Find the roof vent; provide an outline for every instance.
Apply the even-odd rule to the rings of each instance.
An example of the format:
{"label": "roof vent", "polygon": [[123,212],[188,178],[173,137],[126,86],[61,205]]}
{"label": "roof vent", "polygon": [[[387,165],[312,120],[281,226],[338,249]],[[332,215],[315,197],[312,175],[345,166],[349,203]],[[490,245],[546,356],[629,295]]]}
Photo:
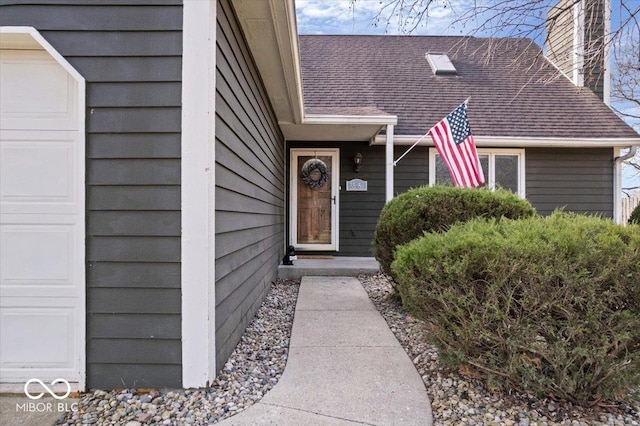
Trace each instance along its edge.
{"label": "roof vent", "polygon": [[431,53],[427,52],[425,56],[435,75],[457,75],[457,71],[455,67],[447,55],[443,53]]}

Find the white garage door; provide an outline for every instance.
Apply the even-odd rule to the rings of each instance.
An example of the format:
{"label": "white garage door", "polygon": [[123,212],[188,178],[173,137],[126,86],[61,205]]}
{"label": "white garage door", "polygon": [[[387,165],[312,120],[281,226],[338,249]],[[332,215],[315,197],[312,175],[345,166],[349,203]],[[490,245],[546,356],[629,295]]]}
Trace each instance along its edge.
{"label": "white garage door", "polygon": [[46,50],[14,50],[2,49],[0,55],[0,376],[3,383],[22,383],[31,378],[50,381],[56,378],[63,378],[71,382],[83,382],[84,330],[84,149],[80,129],[78,83]]}

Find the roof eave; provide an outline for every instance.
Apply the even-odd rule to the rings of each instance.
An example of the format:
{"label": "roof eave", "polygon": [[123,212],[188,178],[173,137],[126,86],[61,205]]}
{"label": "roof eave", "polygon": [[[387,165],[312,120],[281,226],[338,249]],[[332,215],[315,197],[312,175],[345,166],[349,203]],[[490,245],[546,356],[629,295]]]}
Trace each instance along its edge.
{"label": "roof eave", "polygon": [[[507,148],[520,147],[541,147],[556,148],[607,148],[635,146],[640,146],[640,136],[636,138],[572,138],[550,137],[506,137],[474,136],[474,140],[477,146],[482,147],[503,147]],[[396,135],[394,138],[394,144],[399,145],[411,145],[424,135]],[[385,144],[386,138],[382,135],[377,135],[372,144],[377,145],[381,145]],[[434,146],[430,138],[424,138],[419,145],[426,146]]]}
{"label": "roof eave", "polygon": [[247,43],[262,79],[269,98],[279,123],[302,123],[303,113],[302,80],[301,76],[297,29],[294,0],[231,0]]}

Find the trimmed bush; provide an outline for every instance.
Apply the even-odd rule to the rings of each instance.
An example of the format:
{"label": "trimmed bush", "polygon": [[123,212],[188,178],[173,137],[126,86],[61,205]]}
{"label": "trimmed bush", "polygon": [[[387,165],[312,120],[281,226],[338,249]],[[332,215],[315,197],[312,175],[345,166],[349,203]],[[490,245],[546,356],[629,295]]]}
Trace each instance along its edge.
{"label": "trimmed bush", "polygon": [[383,271],[390,274],[395,247],[407,243],[421,236],[426,232],[444,232],[454,223],[467,221],[475,217],[494,218],[504,217],[513,219],[533,216],[536,212],[529,202],[506,190],[493,191],[483,188],[473,189],[444,186],[428,186],[412,189],[397,196],[386,204],[379,217],[373,241],[373,254],[380,263]]}
{"label": "trimmed bush", "polygon": [[628,390],[640,385],[640,227],[623,227],[605,219],[556,212],[551,217],[496,221],[476,220],[452,226],[447,233],[426,235],[398,249],[393,266],[399,292],[406,308],[432,325],[434,338],[446,362],[473,367],[492,386],[503,387],[585,404],[621,397]]}
{"label": "trimmed bush", "polygon": [[628,222],[628,224],[639,224],[640,226],[640,204],[635,207],[630,216]]}

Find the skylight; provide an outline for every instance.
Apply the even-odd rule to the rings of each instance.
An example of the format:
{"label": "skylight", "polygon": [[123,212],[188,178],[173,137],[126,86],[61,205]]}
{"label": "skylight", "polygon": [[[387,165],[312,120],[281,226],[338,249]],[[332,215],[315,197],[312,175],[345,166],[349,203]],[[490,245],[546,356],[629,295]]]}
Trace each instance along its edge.
{"label": "skylight", "polygon": [[435,75],[457,75],[457,71],[455,67],[447,55],[443,53],[431,53],[427,52],[425,56]]}

